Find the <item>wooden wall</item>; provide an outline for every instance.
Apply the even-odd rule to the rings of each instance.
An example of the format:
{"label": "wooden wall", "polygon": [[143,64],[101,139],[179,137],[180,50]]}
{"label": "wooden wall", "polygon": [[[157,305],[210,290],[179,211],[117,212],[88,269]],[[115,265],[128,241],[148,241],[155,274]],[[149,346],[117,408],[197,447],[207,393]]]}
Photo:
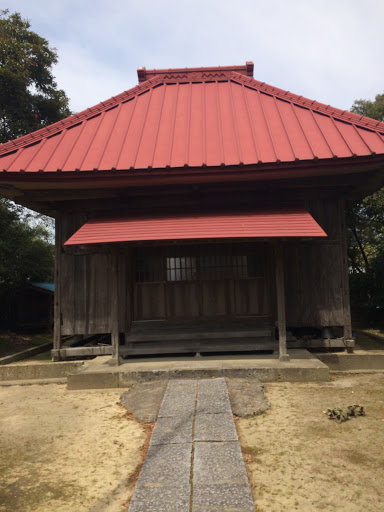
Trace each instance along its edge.
{"label": "wooden wall", "polygon": [[[328,235],[327,240],[316,240],[284,241],[284,261],[287,326],[330,326],[345,325],[346,312],[349,308],[346,276],[343,214],[343,205],[341,201],[319,199],[308,201],[306,207]],[[128,247],[121,249],[118,258],[119,304],[119,332],[129,332],[131,318],[141,319],[185,316],[185,312],[202,316],[233,314],[243,315],[256,314],[267,314],[276,320],[275,270],[272,244],[262,242],[259,247],[264,247],[266,265],[264,279],[246,282],[235,281],[203,283],[203,290],[199,299],[195,282],[137,283],[133,288],[132,269],[133,248]],[[64,243],[87,219],[85,214],[67,214],[62,215],[61,230],[60,273],[62,335],[106,333],[111,332],[112,277],[111,272],[112,253],[110,247],[100,248],[90,246],[85,251],[74,248],[63,248]],[[165,293],[165,287],[173,287],[172,293]]]}
{"label": "wooden wall", "polygon": [[328,239],[284,243],[284,262],[287,326],[340,326],[344,325],[343,273],[344,269],[344,241],[345,233],[343,227],[344,208],[341,201],[313,200],[306,205],[309,211],[328,235]]}
{"label": "wooden wall", "polygon": [[[61,295],[62,335],[107,333],[111,332],[111,319],[112,287],[113,279],[111,271],[113,254],[108,248],[102,249],[90,246],[84,251],[72,248],[62,248],[60,257],[61,281],[60,285]],[[128,284],[130,265],[130,250],[128,249],[118,255],[119,305],[119,325],[122,333],[130,327],[130,288]],[[86,220],[85,215],[64,215],[62,221],[62,245]]]}

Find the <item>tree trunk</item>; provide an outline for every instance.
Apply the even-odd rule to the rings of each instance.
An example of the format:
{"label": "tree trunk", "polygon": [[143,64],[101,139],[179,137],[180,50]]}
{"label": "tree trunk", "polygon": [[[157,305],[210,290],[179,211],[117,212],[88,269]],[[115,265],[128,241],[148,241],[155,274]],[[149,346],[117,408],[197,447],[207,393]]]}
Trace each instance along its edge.
{"label": "tree trunk", "polygon": [[365,263],[366,269],[368,268],[369,264],[366,254],[359,237],[355,226],[352,227],[352,232],[358,245],[362,256]]}

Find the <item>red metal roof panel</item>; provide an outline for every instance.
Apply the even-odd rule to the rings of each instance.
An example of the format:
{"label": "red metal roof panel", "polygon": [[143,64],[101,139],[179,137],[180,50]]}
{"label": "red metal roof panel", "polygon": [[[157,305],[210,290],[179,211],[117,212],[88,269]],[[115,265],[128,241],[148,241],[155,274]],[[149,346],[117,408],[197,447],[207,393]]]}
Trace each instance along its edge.
{"label": "red metal roof panel", "polygon": [[97,218],[88,221],[73,235],[66,241],[65,245],[78,245],[98,243],[111,243],[116,242],[194,239],[249,238],[300,237],[327,237],[326,233],[305,209],[293,208],[289,209],[268,210],[227,214],[220,213],[167,215],[156,217],[147,216],[143,217],[123,217]]}
{"label": "red metal roof panel", "polygon": [[357,156],[365,157],[374,154],[384,154],[384,123],[321,104],[257,81],[250,77],[249,65],[230,68],[202,68],[170,70],[147,71],[145,76],[150,78],[138,86],[94,107],[48,127],[0,146],[0,169],[8,172],[69,171],[167,169],[171,168],[236,166],[299,161],[310,162],[315,159],[346,158]]}

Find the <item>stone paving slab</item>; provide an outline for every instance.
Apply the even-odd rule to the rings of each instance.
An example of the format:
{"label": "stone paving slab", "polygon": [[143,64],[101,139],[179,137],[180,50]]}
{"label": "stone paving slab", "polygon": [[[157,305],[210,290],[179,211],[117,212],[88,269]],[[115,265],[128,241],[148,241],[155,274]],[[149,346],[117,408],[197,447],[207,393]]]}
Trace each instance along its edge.
{"label": "stone paving slab", "polygon": [[192,512],[255,512],[255,508],[248,483],[247,484],[233,485],[207,485],[194,487],[193,494],[193,505]]}
{"label": "stone paving slab", "polygon": [[237,441],[238,439],[237,434],[232,415],[229,411],[225,413],[213,414],[205,414],[197,413],[195,420],[194,441]]}
{"label": "stone paving slab", "polygon": [[227,394],[222,393],[218,393],[213,396],[211,395],[205,394],[199,397],[197,404],[196,412],[206,414],[213,414],[226,413],[231,411],[230,402]]}
{"label": "stone paving slab", "polygon": [[219,393],[221,392],[225,394],[228,393],[226,383],[224,377],[212,379],[203,379],[198,382],[198,390],[199,396],[206,394]]}
{"label": "stone paving slab", "polygon": [[154,445],[150,446],[147,455],[140,473],[136,488],[161,487],[178,487],[189,486],[190,482],[192,444],[172,444],[170,445]]}
{"label": "stone paving slab", "polygon": [[182,416],[184,417],[189,416],[193,417],[194,413],[196,397],[189,393],[189,394],[184,393],[180,394],[172,394],[168,393],[164,398],[159,414],[159,418],[164,417],[171,417],[173,416],[178,417]]}
{"label": "stone paving slab", "polygon": [[220,378],[209,380],[207,379],[199,381],[198,388],[198,398],[196,412],[201,413],[212,414],[230,412],[231,410],[228,391],[224,378]]}
{"label": "stone paving slab", "polygon": [[[233,419],[226,382],[223,378],[194,381],[177,379],[169,382],[161,407],[158,420],[153,433],[148,452],[141,471],[130,507],[128,512],[190,512],[191,494],[192,447],[194,448],[192,512],[255,512],[244,463]],[[194,440],[192,438],[193,421],[195,421]]]}
{"label": "stone paving slab", "polygon": [[192,437],[193,415],[182,416],[159,417],[151,437],[150,445],[178,444],[183,443],[192,443]]}
{"label": "stone paving slab", "polygon": [[135,493],[129,508],[129,512],[190,512],[190,485],[185,486],[171,487],[163,488],[165,487],[140,488],[135,490]]}
{"label": "stone paving slab", "polygon": [[172,381],[169,381],[167,389],[165,393],[159,414],[159,417],[168,417],[193,416],[195,408],[197,387],[197,382],[188,380],[176,380]]}
{"label": "stone paving slab", "polygon": [[194,488],[203,485],[211,485],[238,484],[249,485],[241,450],[238,442],[195,442],[193,480]]}
{"label": "stone paving slab", "polygon": [[174,380],[170,380],[168,383],[167,389],[167,393],[195,393],[197,388],[197,380],[175,379]]}

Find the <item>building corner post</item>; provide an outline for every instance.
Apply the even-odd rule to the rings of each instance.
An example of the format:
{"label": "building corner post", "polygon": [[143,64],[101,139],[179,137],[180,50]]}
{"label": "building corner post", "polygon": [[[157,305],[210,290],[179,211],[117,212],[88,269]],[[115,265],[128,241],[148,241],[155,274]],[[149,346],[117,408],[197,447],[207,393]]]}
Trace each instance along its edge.
{"label": "building corner post", "polygon": [[343,335],[346,346],[349,353],[353,353],[354,345],[354,341],[352,338],[352,324],[350,306],[349,276],[348,261],[347,238],[346,215],[346,205],[345,201],[341,200],[341,204],[340,211],[342,216],[341,221],[342,231],[341,235],[342,239],[341,248],[342,281],[343,291]]}
{"label": "building corner post", "polygon": [[279,352],[279,360],[283,362],[290,361],[290,357],[287,351],[286,326],[285,298],[284,275],[283,248],[282,242],[278,241],[274,244],[275,254],[276,282],[277,307],[278,319]]}
{"label": "building corner post", "polygon": [[58,213],[55,219],[55,269],[54,282],[55,286],[54,291],[54,324],[53,341],[52,360],[56,362],[61,360],[60,354],[61,346],[61,324],[62,320],[61,307],[61,266],[62,244],[62,218],[61,213]]}
{"label": "building corner post", "polygon": [[120,334],[119,327],[119,260],[119,256],[117,248],[113,247],[111,253],[111,298],[110,321],[112,352],[112,357],[109,364],[115,366],[120,364],[119,341]]}

